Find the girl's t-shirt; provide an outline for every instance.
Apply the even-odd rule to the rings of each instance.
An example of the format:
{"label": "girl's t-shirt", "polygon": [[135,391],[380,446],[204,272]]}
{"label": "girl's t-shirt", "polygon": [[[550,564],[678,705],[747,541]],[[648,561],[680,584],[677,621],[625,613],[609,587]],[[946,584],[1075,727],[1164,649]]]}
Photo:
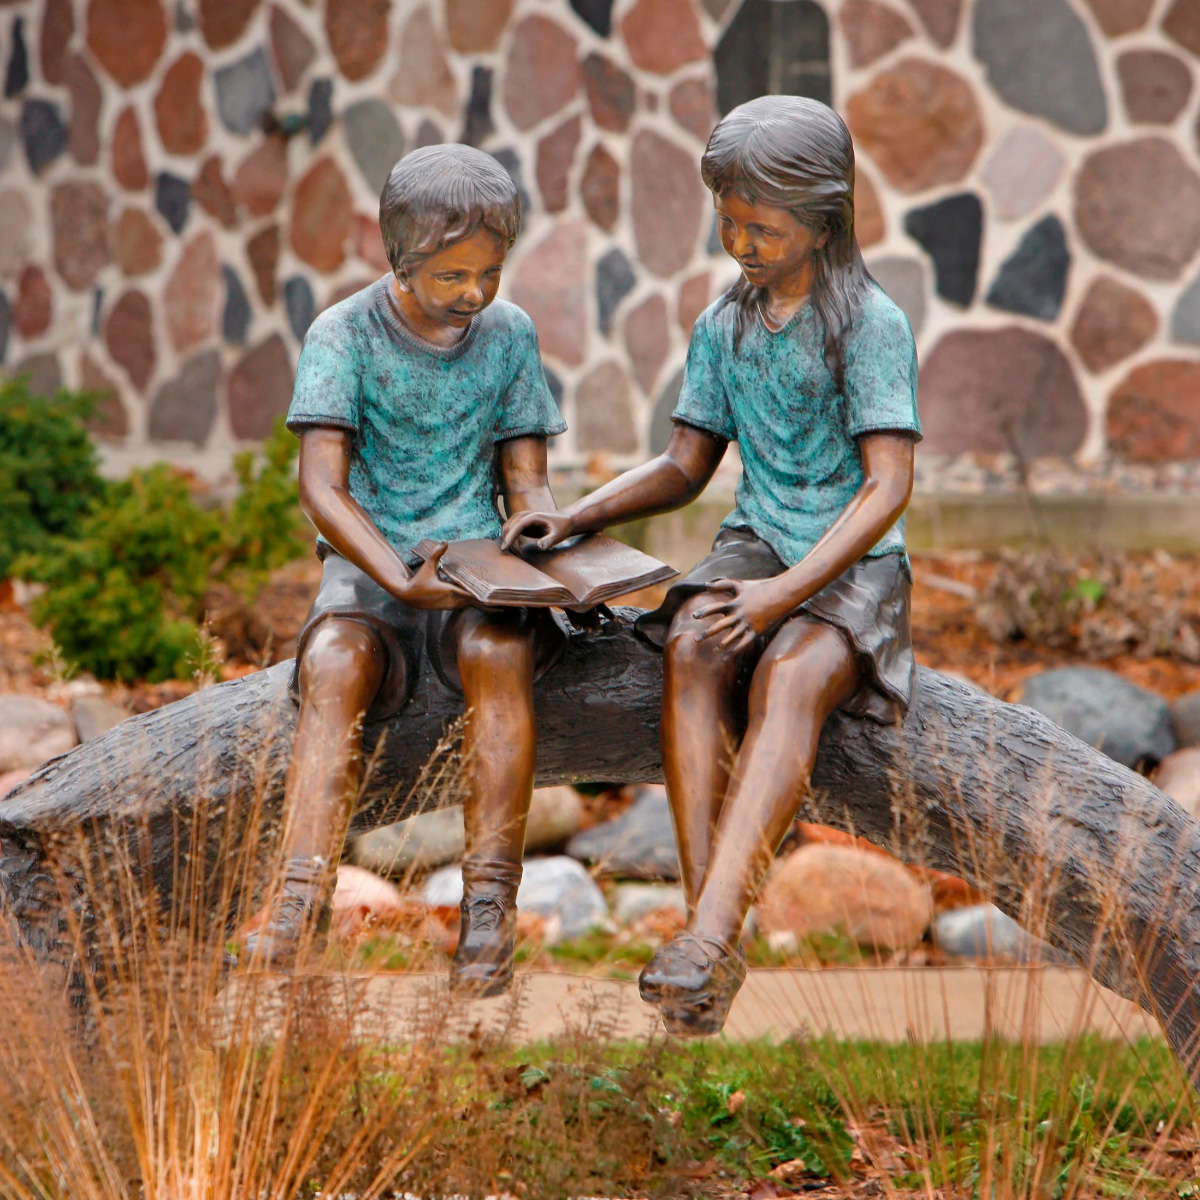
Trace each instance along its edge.
{"label": "girl's t-shirt", "polygon": [[[699,317],[692,333],[681,391],[672,418],[738,443],[743,466],[734,509],[722,524],[727,527],[748,527],[768,544],[789,567],[799,562],[836,520],[865,481],[857,437],[876,431],[905,431],[919,439],[922,433],[917,410],[917,364],[914,337],[903,311],[876,285],[871,286],[844,344],[844,386],[840,391],[825,360],[823,325],[809,302],[779,332],[770,331],[758,317],[750,322],[735,352],[736,305],[718,300]],[[867,554],[906,553],[902,517]]]}

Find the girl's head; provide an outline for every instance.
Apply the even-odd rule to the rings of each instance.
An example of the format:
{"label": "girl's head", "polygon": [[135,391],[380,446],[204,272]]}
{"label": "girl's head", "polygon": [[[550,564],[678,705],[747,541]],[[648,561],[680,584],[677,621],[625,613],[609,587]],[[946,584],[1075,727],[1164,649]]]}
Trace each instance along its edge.
{"label": "girl's head", "polygon": [[[807,240],[814,270],[812,302],[825,326],[827,362],[840,383],[842,371],[841,343],[860,307],[864,290],[871,282],[856,241],[854,223],[854,150],[847,127],[830,107],[809,98],[766,95],[733,109],[715,128],[701,162],[701,173],[719,208],[754,206],[767,215],[785,213],[805,227],[811,236],[789,239],[793,248]],[[738,340],[772,279],[769,265],[745,271],[726,298],[739,306]],[[751,264],[762,255],[749,254]]]}

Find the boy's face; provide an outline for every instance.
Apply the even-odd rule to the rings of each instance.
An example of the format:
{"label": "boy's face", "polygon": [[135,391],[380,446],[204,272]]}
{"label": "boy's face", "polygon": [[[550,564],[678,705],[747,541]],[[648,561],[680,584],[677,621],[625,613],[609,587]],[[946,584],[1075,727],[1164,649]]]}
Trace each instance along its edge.
{"label": "boy's face", "polygon": [[751,203],[730,192],[714,198],[720,236],[724,250],[738,262],[747,281],[754,287],[771,290],[808,268],[816,251],[825,245],[828,235],[805,224],[791,211],[760,203]]}
{"label": "boy's face", "polygon": [[481,228],[469,236],[435,253],[408,271],[400,287],[407,290],[428,321],[453,328],[465,328],[474,316],[495,299],[507,248],[503,241],[489,230]]}

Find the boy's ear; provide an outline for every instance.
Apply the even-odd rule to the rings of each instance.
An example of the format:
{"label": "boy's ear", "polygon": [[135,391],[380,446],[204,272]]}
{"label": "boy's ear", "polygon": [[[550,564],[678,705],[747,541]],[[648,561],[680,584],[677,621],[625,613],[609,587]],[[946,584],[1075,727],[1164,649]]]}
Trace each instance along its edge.
{"label": "boy's ear", "polygon": [[407,277],[407,273],[402,269],[394,269],[394,275],[400,290],[406,293],[411,292],[411,285]]}

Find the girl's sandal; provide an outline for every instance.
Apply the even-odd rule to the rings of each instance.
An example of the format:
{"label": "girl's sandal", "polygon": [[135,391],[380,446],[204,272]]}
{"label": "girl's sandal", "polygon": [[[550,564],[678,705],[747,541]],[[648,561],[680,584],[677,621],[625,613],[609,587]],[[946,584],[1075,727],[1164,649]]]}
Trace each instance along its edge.
{"label": "girl's sandal", "polygon": [[660,1005],[665,1029],[676,1036],[709,1036],[721,1032],[733,1000],[746,976],[746,963],[742,950],[721,941],[683,933],[658,951],[639,976],[639,992],[645,1002]]}

